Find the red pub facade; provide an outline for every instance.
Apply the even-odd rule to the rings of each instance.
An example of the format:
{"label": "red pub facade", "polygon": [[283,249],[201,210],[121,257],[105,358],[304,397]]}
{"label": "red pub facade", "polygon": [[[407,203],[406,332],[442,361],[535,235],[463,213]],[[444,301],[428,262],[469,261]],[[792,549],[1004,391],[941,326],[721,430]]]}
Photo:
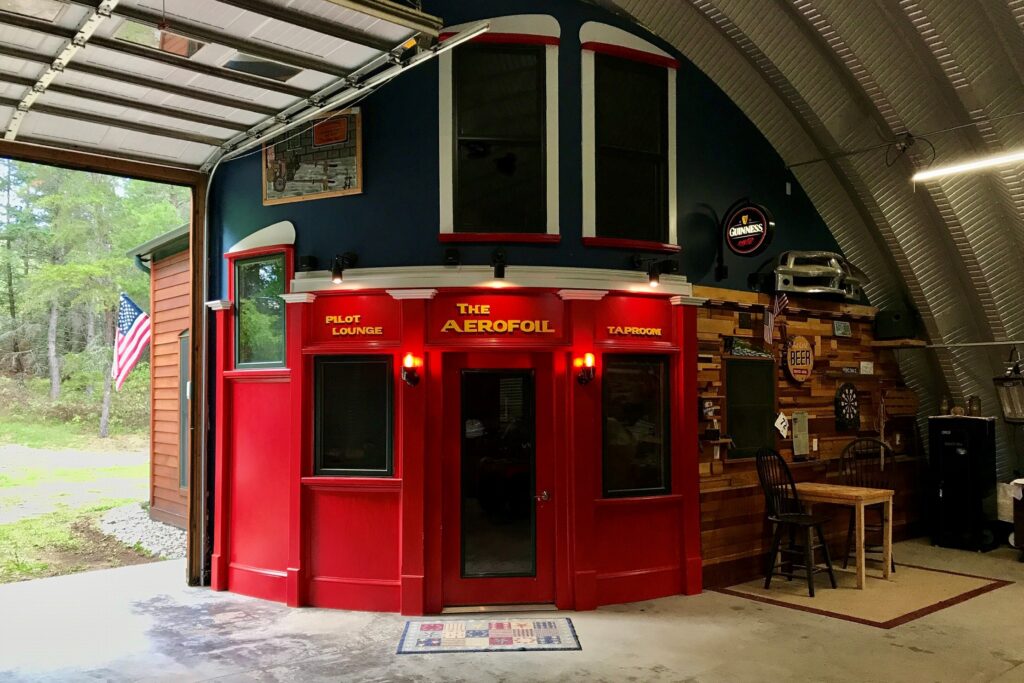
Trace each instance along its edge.
{"label": "red pub facade", "polygon": [[[696,427],[696,311],[685,277],[663,276],[656,294],[643,273],[509,267],[507,277],[495,281],[489,267],[437,267],[393,276],[367,273],[338,285],[322,279],[292,277],[286,294],[286,368],[238,369],[233,344],[220,345],[216,359],[218,457],[212,587],[302,605],[424,614],[459,605],[553,603],[561,609],[577,609],[701,590]],[[218,339],[235,339],[233,306],[213,301]],[[335,439],[334,426],[349,434],[373,415],[383,415],[386,434]],[[290,244],[228,254],[234,269],[248,259],[280,253],[291,263]],[[589,287],[527,286],[548,280]],[[390,286],[419,280],[436,286]],[[593,286],[603,276],[607,289]]]}

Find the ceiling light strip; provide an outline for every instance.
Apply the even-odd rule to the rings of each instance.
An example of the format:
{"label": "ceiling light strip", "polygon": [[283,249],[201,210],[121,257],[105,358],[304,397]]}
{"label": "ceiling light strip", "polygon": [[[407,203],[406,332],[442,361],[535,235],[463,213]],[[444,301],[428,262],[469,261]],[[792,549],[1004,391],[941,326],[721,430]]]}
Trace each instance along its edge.
{"label": "ceiling light strip", "polygon": [[989,168],[1017,163],[1024,163],[1024,150],[1018,150],[1013,152],[988,156],[973,161],[930,169],[916,173],[912,177],[912,182],[917,182],[972,172]]}
{"label": "ceiling light strip", "polygon": [[79,26],[74,36],[67,40],[53,60],[15,108],[3,138],[10,141],[15,139],[22,123],[29,110],[57,76],[73,58],[77,52],[83,48],[101,24],[110,17],[119,0],[103,0],[85,19]]}
{"label": "ceiling light strip", "polygon": [[[352,77],[332,84],[313,97],[302,103],[284,110],[278,116],[270,118],[253,127],[246,133],[233,138],[223,145],[202,165],[201,170],[206,173],[218,163],[238,156],[272,138],[287,132],[326,112],[341,108],[369,91],[386,83],[404,72],[488,31],[490,27],[489,22],[483,21],[472,25],[431,48],[418,53],[405,62],[399,61],[388,68],[369,76],[364,80],[353,81]],[[369,71],[373,65],[392,60],[390,55],[385,55],[358,70],[353,76]],[[406,43],[397,48],[392,54],[399,54]],[[336,91],[340,85],[344,90],[328,96],[330,92]]]}

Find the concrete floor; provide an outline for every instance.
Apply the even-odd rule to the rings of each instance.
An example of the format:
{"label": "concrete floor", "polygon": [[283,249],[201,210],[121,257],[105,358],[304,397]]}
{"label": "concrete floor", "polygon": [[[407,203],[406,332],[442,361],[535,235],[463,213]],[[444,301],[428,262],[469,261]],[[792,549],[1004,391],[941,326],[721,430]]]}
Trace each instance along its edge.
{"label": "concrete floor", "polygon": [[897,544],[896,557],[903,562],[1012,580],[1019,582],[888,631],[710,592],[571,614],[584,649],[578,652],[394,655],[404,620],[396,615],[289,608],[274,603],[183,586],[184,561],[171,561],[0,586],[0,680],[28,681],[123,680],[318,681],[777,681],[1024,681],[1024,567],[1009,548],[982,554],[932,548],[922,540]]}

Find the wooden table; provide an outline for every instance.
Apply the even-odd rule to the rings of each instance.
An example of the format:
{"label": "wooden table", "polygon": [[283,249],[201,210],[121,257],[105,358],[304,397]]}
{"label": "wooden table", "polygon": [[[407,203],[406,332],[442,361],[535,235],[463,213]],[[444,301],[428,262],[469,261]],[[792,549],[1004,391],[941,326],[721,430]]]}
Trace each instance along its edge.
{"label": "wooden table", "polygon": [[883,503],[883,579],[890,579],[892,551],[893,490],[858,487],[814,482],[800,482],[795,485],[801,501],[805,503],[826,503],[853,507],[855,511],[855,534],[857,587],[863,590],[866,580],[865,551],[865,506]]}

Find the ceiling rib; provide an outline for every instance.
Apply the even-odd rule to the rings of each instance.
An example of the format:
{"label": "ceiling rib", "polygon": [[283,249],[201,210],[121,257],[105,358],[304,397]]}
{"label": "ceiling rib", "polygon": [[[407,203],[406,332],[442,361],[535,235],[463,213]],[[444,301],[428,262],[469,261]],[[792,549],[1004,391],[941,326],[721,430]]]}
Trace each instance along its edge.
{"label": "ceiling rib", "polygon": [[[81,110],[52,105],[37,104],[33,107],[33,111],[43,114],[72,119],[169,138],[193,142],[216,147],[221,144],[221,140],[210,136],[179,130],[171,129],[166,126],[154,125],[135,122]],[[0,106],[13,107],[19,105],[19,100],[15,98],[0,97]]]}
{"label": "ceiling rib", "polygon": [[376,50],[386,52],[394,46],[389,41],[356,29],[325,21],[324,19],[290,8],[260,0],[217,0],[217,2],[260,15],[272,19]]}
{"label": "ceiling rib", "polygon": [[[177,55],[120,40],[95,36],[90,40],[89,45],[119,53],[126,54],[199,74],[205,75],[248,86],[301,98],[309,94],[308,91],[277,81],[199,62]],[[73,39],[76,33],[75,29],[68,29],[40,20],[0,10],[0,23],[17,27],[58,38]]]}
{"label": "ceiling rib", "polygon": [[[246,130],[248,126],[238,122],[196,113],[190,111],[157,105],[140,100],[122,97],[109,93],[54,83],[47,88],[47,92],[62,94],[91,101],[115,105],[165,116],[176,119],[238,131]],[[0,72],[0,83],[7,83],[30,87],[36,83],[33,79],[22,77],[15,74]]]}
{"label": "ceiling rib", "polygon": [[102,0],[82,22],[77,29],[72,29],[72,35],[66,36],[67,40],[49,65],[36,81],[32,83],[21,101],[17,103],[4,135],[5,140],[14,140],[28,111],[56,77],[66,64],[72,60],[77,52],[82,49],[100,25],[111,16],[111,12],[119,0]]}
{"label": "ceiling rib", "polygon": [[[271,116],[278,112],[277,108],[265,106],[251,101],[218,94],[200,89],[174,85],[165,81],[83,62],[73,62],[64,67],[64,72],[79,73],[120,82],[128,83],[141,87],[154,89],[162,92],[218,105]],[[9,45],[0,44],[0,56],[6,56],[34,63],[47,64],[52,63],[52,57]]]}
{"label": "ceiling rib", "polygon": [[[162,15],[126,5],[122,5],[114,10],[113,15],[118,18],[123,18],[139,24],[161,29],[180,36],[203,42],[225,46],[256,57],[289,65],[341,77],[347,76],[350,71],[328,61],[273,47],[264,42],[258,42],[234,36],[228,33],[207,28],[201,25],[175,17]],[[72,3],[94,9],[107,0],[67,0]]]}

